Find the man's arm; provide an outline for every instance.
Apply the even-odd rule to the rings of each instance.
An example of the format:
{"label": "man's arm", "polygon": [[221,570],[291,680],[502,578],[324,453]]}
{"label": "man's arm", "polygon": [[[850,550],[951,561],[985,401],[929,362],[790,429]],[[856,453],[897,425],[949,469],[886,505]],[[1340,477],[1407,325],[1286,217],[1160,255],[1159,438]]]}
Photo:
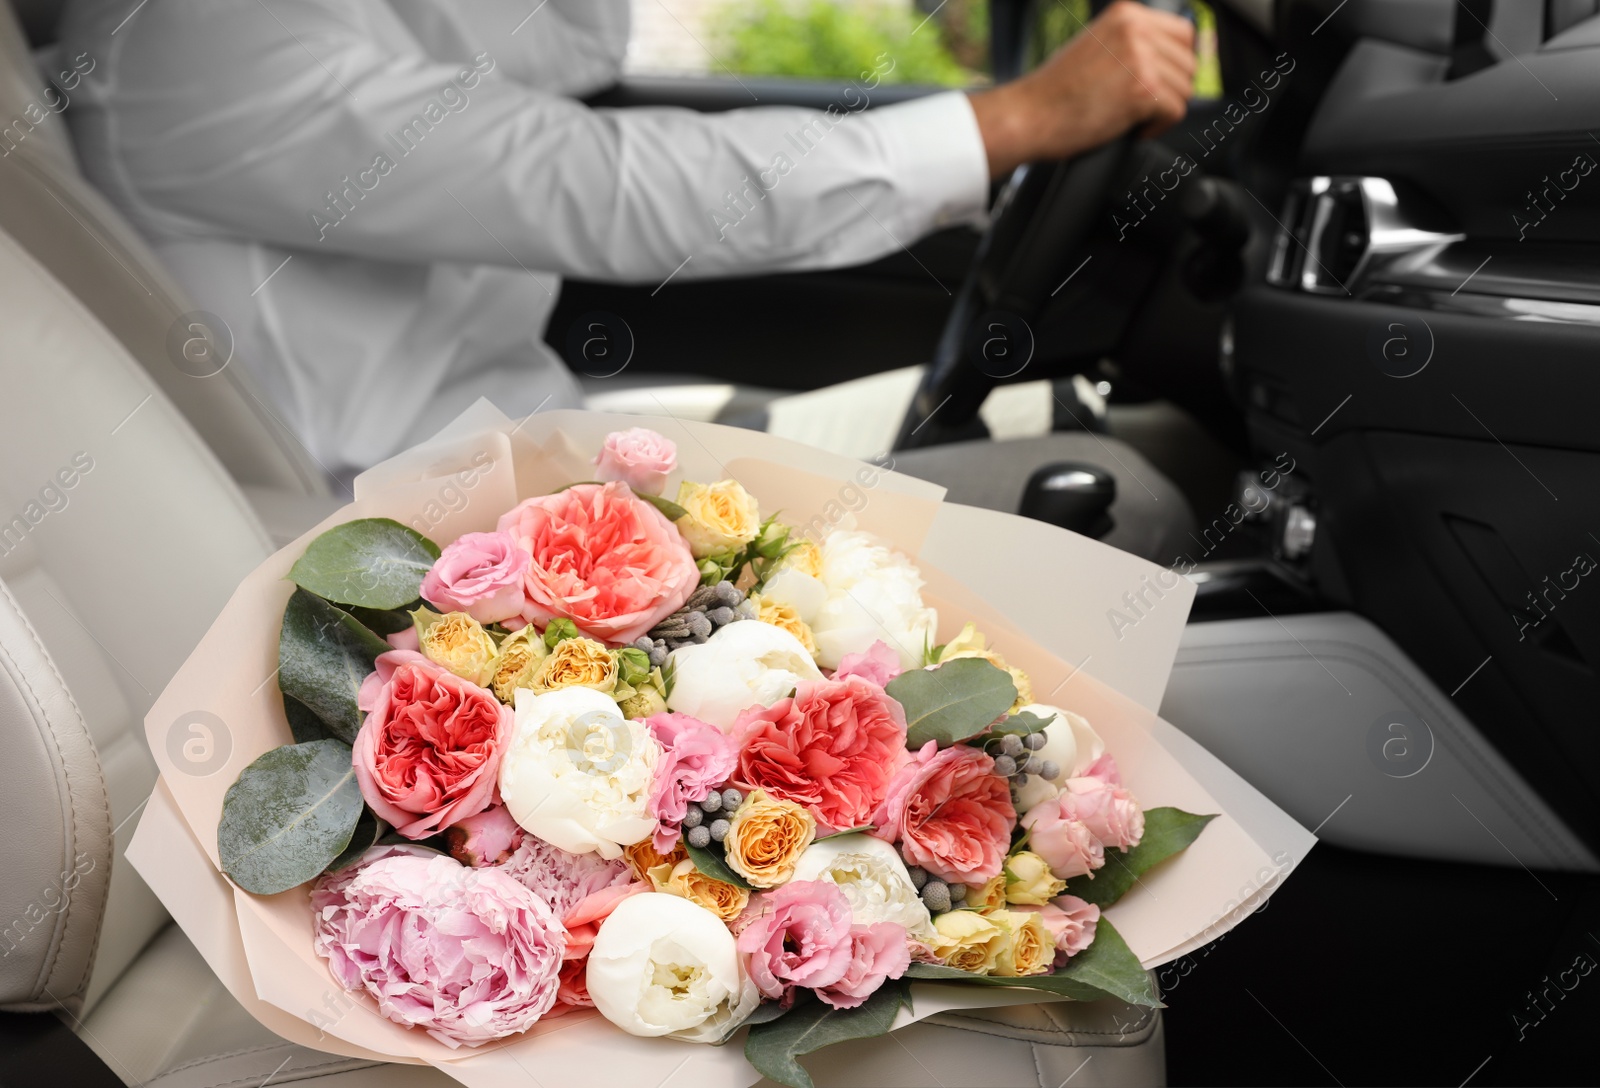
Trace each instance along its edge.
{"label": "man's arm", "polygon": [[496,56],[501,73],[529,87],[579,98],[609,86],[619,78],[629,42],[632,0],[391,0],[393,11],[434,47],[448,41],[456,43],[450,59],[464,62],[486,49]]}

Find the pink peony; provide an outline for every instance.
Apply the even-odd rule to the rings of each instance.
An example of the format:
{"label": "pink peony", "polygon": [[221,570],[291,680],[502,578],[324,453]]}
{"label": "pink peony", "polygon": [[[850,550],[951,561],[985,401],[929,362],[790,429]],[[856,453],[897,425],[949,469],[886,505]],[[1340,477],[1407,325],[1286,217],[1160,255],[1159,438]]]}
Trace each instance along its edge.
{"label": "pink peony", "polygon": [[1144,813],[1136,800],[1123,786],[1114,760],[1109,754],[1102,756],[1089,767],[1084,775],[1067,780],[1058,799],[1062,814],[1082,821],[1103,847],[1115,847],[1126,850],[1138,845],[1144,831]]}
{"label": "pink peony", "polygon": [[637,491],[655,495],[661,495],[668,476],[676,466],[676,448],[673,442],[656,432],[645,428],[632,428],[625,431],[613,432],[606,437],[600,453],[596,458],[597,478],[602,481],[621,481]]}
{"label": "pink peony", "polygon": [[870,925],[854,925],[850,933],[851,959],[843,977],[833,985],[817,988],[817,997],[835,1009],[848,1009],[860,1006],[888,979],[900,978],[911,964],[905,928],[897,923],[880,922]]}
{"label": "pink peony", "polygon": [[671,522],[650,504],[634,496],[624,484],[579,484],[558,493],[526,500],[501,517],[498,525],[532,556],[524,586],[527,599],[522,618],[543,626],[556,617],[569,617],[583,634],[606,643],[631,643],[684,604],[701,576],[686,541]]}
{"label": "pink peony", "polygon": [[462,864],[474,867],[495,865],[507,860],[525,834],[504,805],[496,805],[475,815],[461,820],[446,830],[444,836],[450,854]]}
{"label": "pink peony", "polygon": [[844,654],[833,676],[834,680],[843,680],[853,675],[860,676],[881,687],[885,686],[903,671],[898,653],[881,640],[875,640],[867,650],[861,653]]}
{"label": "pink peony", "polygon": [[633,877],[624,860],[604,860],[596,853],[572,854],[530,834],[524,833],[511,855],[498,867],[545,900],[558,915],[564,916],[581,900],[605,889],[630,883]]}
{"label": "pink peony", "polygon": [[932,740],[923,746],[891,782],[887,796],[872,818],[877,836],[900,844],[902,855],[911,864],[920,866],[943,880],[979,886],[1001,873],[1016,818],[1007,781],[994,773],[994,760],[978,748],[958,744],[940,751]]}
{"label": "pink peony", "polygon": [[1104,846],[1084,822],[1072,814],[1072,797],[1064,793],[1058,797],[1038,804],[1024,815],[1020,823],[1029,831],[1028,847],[1043,858],[1057,878],[1067,880],[1090,873],[1104,865]]}
{"label": "pink peony", "polygon": [[1011,910],[1039,914],[1045,927],[1052,935],[1057,951],[1056,966],[1062,965],[1066,960],[1087,948],[1094,940],[1101,908],[1074,896],[1064,894],[1046,905],[1020,905],[1007,907]]}
{"label": "pink peony", "polygon": [[525,606],[524,582],[530,565],[530,554],[505,532],[465,534],[445,547],[422,582],[420,593],[423,598],[442,612],[465,612],[484,625],[520,616]]}
{"label": "pink peony", "polygon": [[349,990],[364,989],[376,999],[381,1014],[402,1025],[422,1028],[447,1047],[474,1046],[526,1030],[554,1007],[566,936],[560,920],[544,901],[497,869],[466,869],[448,857],[415,846],[381,846],[370,849],[355,866],[319,878],[312,886],[315,950],[326,959],[335,978]]}
{"label": "pink peony", "polygon": [[376,669],[361,685],[357,706],[367,714],[353,746],[353,765],[362,795],[374,812],[406,838],[423,839],[482,811],[498,800],[498,773],[501,755],[515,723],[512,709],[498,702],[491,693],[431,664],[415,651],[395,650],[378,656]]}
{"label": "pink peony", "polygon": [[650,885],[642,881],[607,887],[587,894],[564,913],[563,919],[566,935],[563,966],[561,970],[558,999],[564,1005],[591,1008],[594,1004],[588,993],[586,978],[587,960],[601,925],[620,902],[633,895],[651,891]]}
{"label": "pink peony", "polygon": [[769,707],[753,706],[740,714],[731,731],[740,749],[736,779],[741,786],[764,790],[771,796],[806,806],[820,823],[835,830],[865,826],[887,794],[895,771],[907,760],[905,710],[879,686],[859,675],[844,679],[802,682],[793,697],[780,700]]}
{"label": "pink peony", "polygon": [[657,764],[648,803],[648,814],[658,821],[652,840],[655,851],[664,855],[671,852],[681,838],[679,827],[690,803],[702,801],[732,774],[739,751],[733,740],[716,727],[685,714],[661,713],[646,719],[646,725],[664,750]]}
{"label": "pink peony", "polygon": [[791,987],[823,988],[840,982],[851,968],[854,957],[851,908],[840,888],[827,881],[794,881],[761,896],[760,914],[750,918],[738,935],[737,950],[749,954],[748,972],[763,996],[779,999]]}

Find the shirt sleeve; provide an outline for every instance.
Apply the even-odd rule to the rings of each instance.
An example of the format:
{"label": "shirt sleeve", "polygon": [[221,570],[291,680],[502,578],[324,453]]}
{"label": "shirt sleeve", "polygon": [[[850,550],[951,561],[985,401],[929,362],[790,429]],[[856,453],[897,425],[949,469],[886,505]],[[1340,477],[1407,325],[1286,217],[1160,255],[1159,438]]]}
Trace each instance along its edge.
{"label": "shirt sleeve", "polygon": [[822,111],[760,106],[711,115],[675,109],[596,110],[507,74],[513,37],[550,32],[541,11],[518,32],[476,39],[481,50],[458,64],[434,60],[384,2],[169,0],[144,10],[111,42],[89,43],[114,55],[91,90],[85,157],[106,160],[93,171],[119,190],[145,225],[168,235],[247,237],[292,247],[395,261],[509,265],[589,278],[652,282],[676,272],[686,277],[826,267],[867,261],[908,245],[937,226],[982,215],[988,178],[982,142],[966,95],[954,92],[869,110],[881,73],[865,73],[843,95],[856,108]]}

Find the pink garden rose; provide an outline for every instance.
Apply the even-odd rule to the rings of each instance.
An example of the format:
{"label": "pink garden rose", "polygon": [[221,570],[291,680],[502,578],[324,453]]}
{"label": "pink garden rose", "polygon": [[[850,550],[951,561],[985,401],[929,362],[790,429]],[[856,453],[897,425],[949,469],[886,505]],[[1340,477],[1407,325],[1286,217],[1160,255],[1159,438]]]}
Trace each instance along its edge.
{"label": "pink garden rose", "polygon": [[1055,966],[1060,966],[1069,958],[1089,947],[1095,937],[1100,908],[1075,896],[1063,895],[1044,905],[1019,905],[1008,907],[1009,910],[1039,914],[1045,927],[1052,934],[1057,952]]}
{"label": "pink garden rose", "polygon": [[906,929],[894,922],[880,922],[869,925],[853,925],[850,936],[851,959],[843,977],[837,983],[817,989],[817,997],[835,1009],[848,1009],[860,1006],[888,979],[901,977],[910,965]]}
{"label": "pink garden rose", "polygon": [[668,476],[676,466],[676,447],[673,442],[656,432],[645,428],[632,428],[625,431],[613,432],[607,436],[595,463],[599,481],[621,481],[637,491],[655,495],[661,495]]}
{"label": "pink garden rose", "polygon": [[756,704],[740,714],[731,731],[739,749],[736,781],[743,787],[763,790],[771,796],[803,805],[826,827],[840,830],[866,825],[886,796],[895,771],[908,759],[905,751],[906,723],[903,708],[876,684],[860,676],[800,683],[794,696],[765,707]]}
{"label": "pink garden rose", "polygon": [[648,718],[645,723],[662,747],[662,755],[657,764],[647,808],[649,815],[658,821],[652,840],[655,851],[664,855],[670,853],[679,841],[681,823],[689,804],[703,800],[732,774],[739,751],[733,739],[716,727],[685,714],[661,713]]}
{"label": "pink garden rose", "polygon": [[353,764],[361,793],[376,815],[409,839],[425,838],[483,811],[498,800],[498,774],[501,755],[514,727],[513,709],[498,702],[490,692],[438,668],[414,651],[396,650],[378,656],[376,670],[361,684],[357,706],[367,714],[353,746]]}
{"label": "pink garden rose", "polygon": [[420,595],[441,612],[465,612],[482,624],[490,624],[520,616],[525,606],[524,582],[530,565],[530,554],[505,532],[465,534],[445,547],[422,582]]}
{"label": "pink garden rose", "polygon": [[1065,880],[1091,873],[1104,865],[1104,846],[1084,822],[1073,815],[1073,800],[1069,794],[1064,793],[1058,797],[1038,804],[1022,817],[1021,823],[1029,831],[1028,847],[1043,858],[1057,878]]}
{"label": "pink garden rose", "polygon": [[502,803],[459,821],[445,831],[444,838],[450,854],[458,861],[471,867],[480,867],[498,864],[507,860],[523,838],[524,832],[510,815],[507,809]]}
{"label": "pink garden rose", "polygon": [[570,618],[583,635],[615,645],[634,641],[684,604],[701,577],[688,545],[674,525],[652,505],[636,497],[623,483],[605,484],[579,484],[558,493],[526,500],[501,517],[499,524],[532,558],[523,584],[527,600],[521,618],[543,626],[556,617]]}
{"label": "pink garden rose", "polygon": [[588,957],[601,925],[620,902],[633,895],[651,891],[651,886],[643,882],[632,882],[627,884],[613,885],[587,894],[566,911],[563,919],[566,935],[563,964],[561,969],[558,999],[563,1005],[591,1008],[594,1004],[587,991],[586,972]]}
{"label": "pink garden rose", "polygon": [[384,1016],[402,1025],[421,1028],[450,1048],[479,1045],[528,1029],[556,1004],[565,939],[563,926],[546,902],[497,869],[466,869],[449,857],[414,846],[380,846],[369,850],[355,866],[321,877],[313,884],[314,946],[343,987],[370,993]]}
{"label": "pink garden rose", "polygon": [[820,988],[832,986],[844,979],[854,960],[854,945],[851,937],[852,915],[849,903],[837,885],[824,881],[793,881],[761,896],[759,908],[752,902],[752,916],[738,935],[737,950],[749,954],[749,975],[764,996],[779,999],[792,987]]}
{"label": "pink garden rose", "polygon": [[834,680],[842,680],[854,675],[860,676],[881,687],[885,686],[903,671],[898,653],[881,640],[875,640],[867,650],[861,653],[844,654],[833,676]]}
{"label": "pink garden rose", "polygon": [[1094,762],[1083,776],[1067,779],[1058,798],[1062,814],[1082,821],[1103,847],[1114,847],[1126,850],[1138,845],[1144,830],[1144,813],[1137,801],[1121,784],[1120,774],[1112,756],[1107,753]]}
{"label": "pink garden rose", "polygon": [[899,841],[903,858],[945,881],[981,885],[1001,873],[1016,818],[1007,781],[994,773],[994,760],[980,749],[958,744],[939,751],[935,742],[929,740],[896,775],[886,797],[873,816],[874,835],[892,842]]}

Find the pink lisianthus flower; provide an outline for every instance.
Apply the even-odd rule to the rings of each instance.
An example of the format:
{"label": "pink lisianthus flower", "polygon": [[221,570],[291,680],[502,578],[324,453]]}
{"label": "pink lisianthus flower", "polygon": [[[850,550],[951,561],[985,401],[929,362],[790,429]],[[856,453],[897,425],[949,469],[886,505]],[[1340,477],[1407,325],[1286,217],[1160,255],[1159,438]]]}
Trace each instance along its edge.
{"label": "pink lisianthus flower", "polygon": [[631,643],[681,606],[699,583],[700,573],[688,545],[675,526],[653,506],[635,496],[625,484],[614,482],[605,484],[579,484],[557,493],[526,500],[500,518],[499,529],[510,534],[531,557],[524,583],[526,602],[521,619],[544,626],[557,617],[570,618],[582,634],[606,643]]}
{"label": "pink lisianthus flower", "polygon": [[833,676],[833,680],[842,680],[852,676],[859,676],[881,687],[885,686],[903,671],[898,653],[881,640],[876,640],[865,652],[844,654]]}
{"label": "pink lisianthus flower", "polygon": [[1028,847],[1044,859],[1057,878],[1065,880],[1091,873],[1104,865],[1104,846],[1084,822],[1074,815],[1072,796],[1065,793],[1058,797],[1042,802],[1031,809],[1022,817],[1021,823],[1029,831]]}
{"label": "pink lisianthus flower", "polygon": [[945,881],[979,886],[1001,873],[1016,818],[1007,781],[994,773],[994,760],[979,748],[957,744],[940,751],[931,740],[894,776],[885,799],[872,817],[875,836],[900,844],[903,858]]}
{"label": "pink lisianthus flower", "polygon": [[910,965],[906,928],[894,922],[880,922],[869,925],[854,925],[850,932],[851,959],[844,975],[835,983],[815,990],[819,999],[836,1009],[848,1009],[860,1006],[888,979],[901,978]]}
{"label": "pink lisianthus flower", "polygon": [[312,887],[315,950],[326,959],[335,978],[348,989],[369,992],[383,1015],[404,1026],[421,1028],[450,1048],[479,1045],[527,1030],[556,1004],[566,931],[546,902],[496,868],[468,869],[446,856],[414,846],[380,846],[368,851],[355,866],[317,878]]}
{"label": "pink lisianthus flower", "polygon": [[373,812],[406,838],[422,839],[479,813],[498,801],[498,772],[502,753],[514,726],[513,709],[498,702],[490,692],[437,667],[414,651],[396,650],[381,655],[358,693],[358,707],[367,714],[354,743],[352,761],[360,791]]}
{"label": "pink lisianthus flower", "polygon": [[847,678],[799,683],[795,695],[766,707],[756,705],[740,713],[731,732],[739,749],[736,781],[742,786],[765,791],[770,796],[805,806],[821,824],[838,830],[864,826],[887,795],[896,770],[908,759],[905,749],[906,723],[903,708],[876,684],[859,675]]}
{"label": "pink lisianthus flower", "polygon": [[681,835],[680,826],[689,804],[703,800],[732,774],[738,757],[738,748],[733,739],[714,726],[682,713],[661,713],[648,718],[645,723],[664,750],[655,770],[647,811],[658,822],[651,839],[654,850],[663,855],[670,853],[677,844]]}
{"label": "pink lisianthus flower", "polygon": [[460,821],[443,832],[450,855],[463,864],[472,867],[496,865],[507,860],[523,838],[524,832],[510,815],[508,809],[501,803]]}
{"label": "pink lisianthus flower", "polygon": [[645,428],[632,428],[625,431],[613,432],[607,436],[595,461],[598,479],[603,482],[620,481],[637,491],[655,495],[661,495],[668,476],[676,466],[676,447],[673,442],[656,432]]}
{"label": "pink lisianthus flower", "polygon": [[761,896],[760,914],[746,923],[737,938],[737,950],[749,954],[748,974],[765,997],[780,998],[791,987],[823,988],[836,984],[845,977],[853,962],[854,948],[851,937],[852,917],[849,901],[835,884],[824,881],[793,881]]}
{"label": "pink lisianthus flower", "polygon": [[1138,845],[1142,838],[1145,820],[1143,810],[1128,790],[1121,785],[1120,775],[1112,755],[1102,755],[1087,769],[1084,775],[1066,780],[1058,798],[1062,814],[1082,821],[1103,847],[1115,847],[1126,850]]}
{"label": "pink lisianthus flower", "polygon": [[609,886],[585,895],[566,911],[562,919],[566,932],[563,964],[561,969],[558,999],[565,1006],[592,1007],[594,1003],[589,995],[586,980],[587,960],[601,925],[620,902],[633,895],[651,891],[650,885],[642,881]]}
{"label": "pink lisianthus flower", "polygon": [[1095,937],[1100,908],[1075,896],[1063,895],[1044,905],[1017,905],[1006,908],[1014,911],[1039,914],[1042,922],[1053,938],[1057,952],[1055,965],[1059,966],[1072,956],[1089,947]]}
{"label": "pink lisianthus flower", "polygon": [[520,616],[525,605],[524,583],[532,557],[506,532],[465,534],[445,547],[421,583],[421,597],[442,612],[465,612],[484,625]]}

